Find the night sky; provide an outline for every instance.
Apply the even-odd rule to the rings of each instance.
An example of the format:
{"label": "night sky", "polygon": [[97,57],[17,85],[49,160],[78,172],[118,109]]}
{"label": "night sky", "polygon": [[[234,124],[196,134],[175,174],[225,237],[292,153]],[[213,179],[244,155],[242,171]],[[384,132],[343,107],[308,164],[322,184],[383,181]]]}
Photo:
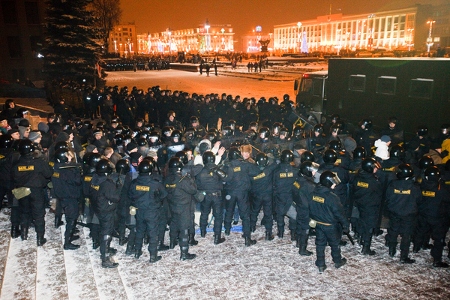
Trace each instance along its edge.
{"label": "night sky", "polygon": [[134,21],[137,27],[137,33],[154,32],[160,32],[169,28],[173,30],[196,27],[200,24],[204,24],[207,18],[210,24],[231,24],[235,33],[236,49],[240,49],[240,36],[252,31],[258,25],[262,26],[263,33],[273,32],[273,26],[288,23],[311,19],[319,15],[329,14],[331,4],[331,13],[342,13],[346,15],[364,13],[369,13],[413,6],[415,3],[436,5],[449,2],[450,0],[336,0],[329,1],[313,0],[231,0],[147,0],[120,0],[123,11],[121,23],[126,24]]}

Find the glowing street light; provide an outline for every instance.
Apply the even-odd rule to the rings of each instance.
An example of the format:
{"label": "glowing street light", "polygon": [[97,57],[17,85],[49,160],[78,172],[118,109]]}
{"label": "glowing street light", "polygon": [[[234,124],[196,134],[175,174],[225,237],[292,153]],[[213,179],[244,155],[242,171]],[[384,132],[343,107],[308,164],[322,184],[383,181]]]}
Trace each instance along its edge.
{"label": "glowing street light", "polygon": [[433,24],[436,22],[433,20],[429,20],[431,21],[427,21],[427,24],[429,24],[429,29],[427,41],[427,52],[430,53],[430,49],[433,44],[432,34],[432,30]]}
{"label": "glowing street light", "polygon": [[206,51],[210,50],[209,49],[209,31],[210,25],[208,20],[207,18],[204,26],[204,27],[206,30]]}

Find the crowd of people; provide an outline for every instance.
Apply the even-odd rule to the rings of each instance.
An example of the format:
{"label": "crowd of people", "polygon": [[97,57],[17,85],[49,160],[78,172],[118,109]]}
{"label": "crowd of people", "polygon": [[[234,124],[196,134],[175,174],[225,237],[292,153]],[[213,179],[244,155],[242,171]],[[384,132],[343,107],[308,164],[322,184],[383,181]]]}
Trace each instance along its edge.
{"label": "crowd of people", "polygon": [[[354,130],[340,115],[332,115],[329,122],[322,124],[308,114],[304,106],[294,104],[286,94],[280,102],[276,97],[256,99],[222,94],[190,94],[185,92],[162,90],[157,86],[148,89],[146,93],[134,87],[131,91],[116,87],[86,91],[85,115],[75,116],[62,99],[37,130],[32,130],[25,111],[16,107],[13,100],[7,100],[0,119],[0,197],[11,210],[11,237],[27,240],[30,225],[35,227],[38,247],[46,243],[44,217],[50,204],[55,217],[55,228],[65,225],[64,250],[77,250],[77,225],[89,226],[93,249],[99,248],[103,268],[115,268],[118,264],[112,257],[118,251],[109,246],[113,237],[118,238],[120,245],[127,245],[125,253],[139,259],[144,244],[148,244],[151,264],[161,259],[159,252],[179,246],[182,260],[194,259],[196,255],[189,252],[189,246],[196,246],[194,212],[200,210],[200,237],[206,237],[211,211],[214,219],[214,244],[222,244],[231,232],[236,210],[241,218],[244,246],[251,246],[257,243],[251,236],[255,230],[262,210],[261,226],[265,227],[265,241],[274,240],[274,223],[278,239],[285,238],[286,222],[300,255],[309,256],[313,254],[307,248],[308,238],[315,235],[316,265],[321,273],[326,269],[325,248],[329,244],[334,265],[338,269],[347,263],[340,250],[346,243],[344,236],[354,239],[361,245],[363,255],[376,255],[371,248],[372,237],[383,234],[383,221],[390,221],[385,238],[390,257],[395,257],[400,234],[400,262],[414,263],[409,256],[411,241],[414,252],[430,249],[434,267],[449,267],[442,258],[450,222],[450,124],[443,124],[440,132],[430,133],[425,125],[420,125],[413,139],[405,140],[397,117],[390,118],[382,131],[376,133],[370,119],[363,119]],[[165,232],[169,228],[169,245],[165,244]]]}

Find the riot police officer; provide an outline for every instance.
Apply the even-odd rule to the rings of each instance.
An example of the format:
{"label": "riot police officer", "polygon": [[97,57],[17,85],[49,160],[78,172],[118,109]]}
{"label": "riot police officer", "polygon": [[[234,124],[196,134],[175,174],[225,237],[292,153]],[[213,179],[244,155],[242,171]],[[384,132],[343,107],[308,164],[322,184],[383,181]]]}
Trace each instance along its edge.
{"label": "riot police officer", "polygon": [[316,253],[317,257],[315,263],[321,273],[327,268],[325,262],[325,248],[328,244],[331,248],[331,254],[336,268],[339,268],[346,264],[346,259],[341,256],[341,250],[339,244],[340,243],[341,231],[348,232],[349,225],[339,198],[333,191],[340,183],[338,176],[330,171],[324,171],[320,177],[320,184],[313,191],[309,200],[309,213],[316,230]]}

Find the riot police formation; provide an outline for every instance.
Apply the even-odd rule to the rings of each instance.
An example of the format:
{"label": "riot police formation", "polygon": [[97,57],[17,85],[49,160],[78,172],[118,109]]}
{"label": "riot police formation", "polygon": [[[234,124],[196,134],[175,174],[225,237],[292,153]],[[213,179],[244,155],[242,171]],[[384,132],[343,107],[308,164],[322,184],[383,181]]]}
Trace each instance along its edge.
{"label": "riot police formation", "polygon": [[[431,254],[435,267],[448,267],[442,258],[449,226],[450,147],[449,124],[442,124],[441,132],[431,133],[425,125],[420,125],[412,138],[408,139],[397,117],[387,119],[388,126],[379,131],[369,118],[362,119],[356,130],[340,116],[334,115],[323,125],[307,115],[307,108],[302,104],[295,106],[287,94],[280,105],[276,97],[255,99],[223,94],[202,94],[163,90],[156,86],[143,90],[115,86],[99,91],[85,90],[85,115],[74,116],[63,100],[56,113],[49,114],[48,123],[39,123],[39,132],[31,132],[26,121],[8,124],[0,138],[0,191],[11,210],[11,237],[27,239],[30,225],[34,223],[38,247],[46,243],[44,218],[47,206],[55,216],[55,227],[65,229],[63,249],[77,251],[77,224],[89,227],[93,250],[99,249],[103,268],[113,268],[119,266],[113,256],[118,251],[110,246],[112,238],[118,238],[120,245],[127,245],[125,254],[140,258],[144,244],[148,244],[151,263],[161,260],[160,252],[180,246],[181,261],[196,258],[188,249],[198,243],[195,239],[195,209],[200,210],[199,231],[202,238],[206,237],[208,228],[213,221],[213,245],[227,244],[225,238],[234,232],[233,216],[237,207],[242,224],[244,246],[253,246],[257,242],[250,237],[258,226],[261,210],[266,242],[273,241],[275,229],[279,239],[284,238],[286,216],[289,220],[290,237],[303,257],[313,254],[307,250],[309,236],[316,236],[316,265],[322,273],[326,267],[325,248],[329,244],[334,265],[339,269],[346,261],[339,252],[347,237],[353,236],[361,247],[363,255],[376,255],[371,248],[373,237],[383,233],[382,228],[389,228],[386,237],[387,252],[393,257],[397,250],[397,237],[401,234],[400,261],[404,263],[414,262],[409,256],[409,245],[413,242],[413,252],[428,250],[433,240]],[[384,141],[383,155],[377,155],[375,147]],[[164,246],[164,236],[168,228],[170,243]],[[351,225],[352,235],[347,235]]]}

